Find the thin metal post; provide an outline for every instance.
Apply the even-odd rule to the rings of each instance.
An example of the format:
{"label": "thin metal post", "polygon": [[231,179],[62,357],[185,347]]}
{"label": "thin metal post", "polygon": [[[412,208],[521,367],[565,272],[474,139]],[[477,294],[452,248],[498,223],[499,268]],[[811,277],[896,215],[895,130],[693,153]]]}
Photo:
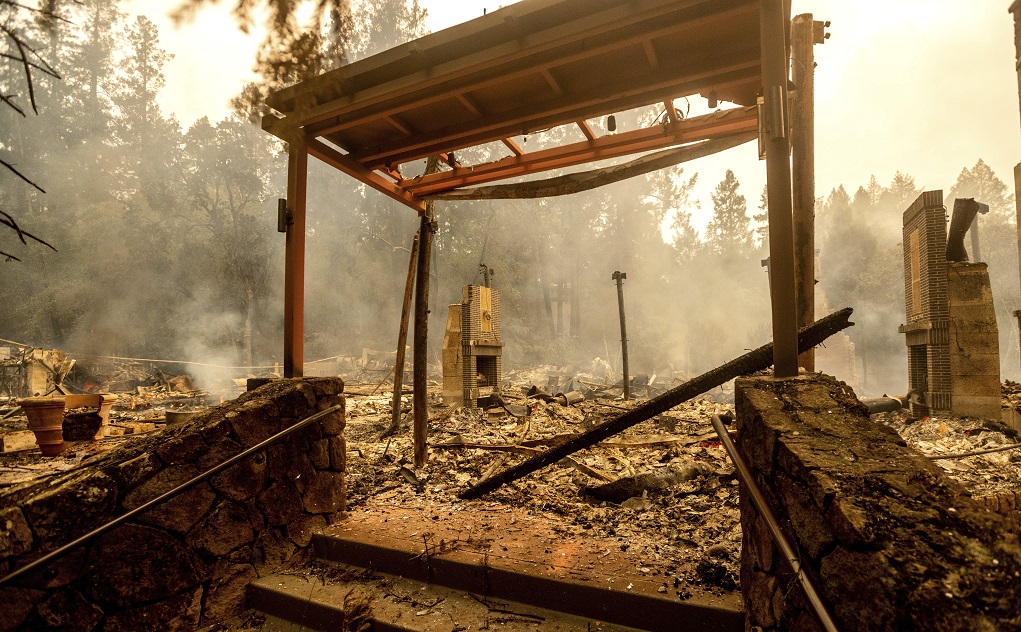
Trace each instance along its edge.
{"label": "thin metal post", "polygon": [[[792,80],[796,89],[791,116],[793,208],[795,271],[797,281],[796,304],[798,326],[803,327],[815,321],[814,265],[815,255],[814,214],[815,208],[814,121],[814,44],[823,42],[823,23],[814,21],[811,13],[794,17],[791,28]],[[799,355],[799,365],[809,372],[815,371],[814,348]]]}
{"label": "thin metal post", "polygon": [[777,520],[755,480],[750,470],[735,446],[720,416],[715,414],[712,418],[712,424],[735,466],[741,480],[745,485],[756,509],[766,523],[773,538],[781,554],[793,571],[823,627],[828,632],[839,632],[809,577],[804,573],[797,555],[781,529]]}
{"label": "thin metal post", "polygon": [[289,217],[286,233],[284,295],[284,377],[301,377],[303,373],[304,343],[304,280],[307,178],[308,156],[306,142],[302,131],[298,130],[294,133],[288,148],[288,186],[287,201]]}
{"label": "thin metal post", "polygon": [[779,377],[797,376],[798,370],[796,293],[795,282],[791,175],[789,135],[786,117],[787,103],[788,61],[786,37],[789,17],[783,0],[760,0],[760,28],[762,77],[766,128],[765,146],[766,150],[769,239],[769,252],[771,275],[771,303],[774,361],[774,376]]}
{"label": "thin metal post", "polygon": [[630,400],[630,386],[626,324],[623,291],[622,284],[624,279],[626,279],[626,274],[616,270],[613,274],[612,279],[616,281],[618,300],[621,334],[622,356],[623,388],[624,388],[623,395],[624,400]]}

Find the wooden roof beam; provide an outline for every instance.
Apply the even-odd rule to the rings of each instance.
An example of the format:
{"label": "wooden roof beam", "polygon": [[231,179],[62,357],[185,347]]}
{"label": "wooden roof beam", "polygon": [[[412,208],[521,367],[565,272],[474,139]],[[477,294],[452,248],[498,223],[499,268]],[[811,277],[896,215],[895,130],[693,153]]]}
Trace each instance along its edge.
{"label": "wooden roof beam", "polygon": [[[368,99],[353,106],[356,110],[351,112],[347,102],[351,99],[341,99],[315,107],[300,122],[317,136],[325,135],[358,126],[385,116],[398,113],[406,109],[438,102],[461,95],[467,91],[490,87],[504,82],[522,78],[554,67],[549,64],[563,65],[638,44],[644,41],[666,36],[681,36],[684,32],[706,28],[706,21],[729,21],[758,8],[756,4],[744,4],[705,17],[696,24],[685,22],[667,25],[652,31],[630,37],[617,39],[599,46],[582,49],[574,53],[558,56],[544,65],[524,64],[517,69],[488,74],[486,79],[448,89],[434,89],[419,99],[382,109],[373,106],[392,91],[381,92],[378,99]],[[425,83],[417,82],[413,84],[417,90],[434,77],[430,73],[421,78]]]}
{"label": "wooden roof beam", "polygon": [[676,110],[672,99],[666,99],[663,103],[670,123],[674,124],[679,122]]}
{"label": "wooden roof beam", "polygon": [[693,117],[679,123],[667,126],[666,130],[660,125],[603,137],[502,159],[495,162],[428,175],[400,182],[401,187],[418,196],[423,197],[465,186],[479,184],[602,160],[713,138],[757,131],[757,110],[753,107],[721,111],[698,117]]}
{"label": "wooden roof beam", "polygon": [[642,40],[642,45],[648,61],[649,65],[653,70],[658,69],[659,65],[659,59],[651,40],[652,39],[647,38]]}
{"label": "wooden roof beam", "polygon": [[474,102],[464,93],[459,93],[455,95],[457,99],[474,117],[481,117],[482,113]]}
{"label": "wooden roof beam", "polygon": [[631,85],[614,85],[615,92],[607,92],[607,86],[598,86],[584,95],[565,96],[543,105],[529,105],[468,124],[446,127],[431,133],[421,133],[413,143],[394,145],[380,145],[351,153],[353,158],[371,168],[386,164],[396,164],[415,160],[444,151],[468,147],[519,134],[522,129],[543,129],[612,112],[624,111],[680,94],[695,94],[710,87],[719,88],[759,81],[759,58],[744,50],[734,53],[721,53],[716,56],[717,63],[723,58],[730,58],[727,62],[705,72],[669,73]]}
{"label": "wooden roof beam", "polygon": [[[673,13],[676,9],[669,0],[653,0],[644,11],[636,11],[632,3],[615,3],[600,13],[587,16],[582,20],[560,24],[524,37],[517,37],[471,53],[466,57],[462,53],[429,67],[417,69],[414,73],[398,76],[386,83],[360,89],[356,84],[346,89],[330,102],[348,101],[355,92],[372,92],[372,101],[381,100],[388,94],[411,87],[434,88],[441,83],[463,77],[478,70],[491,71],[503,64],[515,62],[532,55],[546,53],[563,46],[590,40],[610,30],[615,30]],[[380,71],[384,68],[406,66],[409,56],[403,44],[377,55],[331,71],[295,86],[285,88],[271,95],[267,101],[270,106],[283,113],[292,112],[298,96],[308,93],[336,94],[336,85],[344,85],[367,71]],[[497,11],[490,16],[426,36],[418,41],[419,48],[449,45],[451,36],[465,36],[473,27],[486,27],[486,19],[494,21]],[[542,11],[541,2],[509,5],[499,11]],[[743,11],[758,10],[758,3],[746,2]],[[317,121],[332,115],[328,114],[318,115]],[[318,112],[325,103],[321,103],[313,109]],[[429,55],[419,55],[418,59],[426,60]],[[303,125],[316,121],[305,119]]]}
{"label": "wooden roof beam", "polygon": [[388,182],[380,175],[365,168],[345,155],[333,148],[316,139],[308,139],[307,149],[310,155],[331,166],[363,182],[370,187],[411,208],[421,215],[426,212],[426,203],[411,193],[403,189],[397,184]]}
{"label": "wooden roof beam", "polygon": [[555,94],[559,96],[565,92],[551,72],[548,67],[542,67],[540,72]]}
{"label": "wooden roof beam", "polygon": [[524,154],[523,150],[510,138],[504,138],[500,140],[514,155],[519,157]]}
{"label": "wooden roof beam", "polygon": [[586,120],[582,119],[575,122],[585,137],[590,141],[596,140],[596,137],[592,129],[589,125]]}

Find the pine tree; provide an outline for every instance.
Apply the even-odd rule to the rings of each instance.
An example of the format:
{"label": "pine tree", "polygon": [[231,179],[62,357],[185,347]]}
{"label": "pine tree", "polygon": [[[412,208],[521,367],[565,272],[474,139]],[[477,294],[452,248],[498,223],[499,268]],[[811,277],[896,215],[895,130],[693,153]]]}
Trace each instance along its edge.
{"label": "pine tree", "polygon": [[706,243],[714,253],[743,253],[751,246],[751,232],[745,197],[738,192],[739,183],[732,170],[728,169],[723,180],[719,183],[711,195],[714,207],[714,214],[706,229]]}
{"label": "pine tree", "polygon": [[988,205],[991,213],[1007,218],[1015,215],[1014,196],[1003,181],[999,179],[993,170],[980,158],[972,169],[963,168],[947,197],[948,201],[960,198],[973,198],[980,202]]}

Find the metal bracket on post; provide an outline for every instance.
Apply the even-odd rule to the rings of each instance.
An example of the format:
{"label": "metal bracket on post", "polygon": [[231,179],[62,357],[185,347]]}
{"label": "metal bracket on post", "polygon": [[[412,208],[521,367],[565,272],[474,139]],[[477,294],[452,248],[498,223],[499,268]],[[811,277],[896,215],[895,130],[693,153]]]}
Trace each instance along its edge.
{"label": "metal bracket on post", "polygon": [[281,197],[278,201],[278,221],[277,230],[281,233],[286,233],[288,229],[288,226],[292,225],[294,220],[293,213],[287,209],[287,200]]}

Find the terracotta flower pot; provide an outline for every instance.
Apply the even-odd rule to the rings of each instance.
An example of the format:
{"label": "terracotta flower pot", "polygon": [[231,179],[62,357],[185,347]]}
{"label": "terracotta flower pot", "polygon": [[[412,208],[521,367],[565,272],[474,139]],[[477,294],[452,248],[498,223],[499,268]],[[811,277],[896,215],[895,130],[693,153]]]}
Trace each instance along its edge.
{"label": "terracotta flower pot", "polygon": [[43,456],[57,456],[64,450],[63,429],[64,397],[32,397],[18,400],[18,404],[25,412],[29,422],[29,426],[36,436],[36,441],[42,452]]}

